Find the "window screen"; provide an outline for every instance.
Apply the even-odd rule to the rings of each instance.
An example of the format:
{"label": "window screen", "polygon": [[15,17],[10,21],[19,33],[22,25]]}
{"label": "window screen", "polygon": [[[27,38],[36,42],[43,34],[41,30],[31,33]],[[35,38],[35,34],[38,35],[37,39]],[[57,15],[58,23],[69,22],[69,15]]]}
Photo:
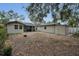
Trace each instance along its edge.
{"label": "window screen", "polygon": [[15,29],[18,29],[18,25],[14,25]]}

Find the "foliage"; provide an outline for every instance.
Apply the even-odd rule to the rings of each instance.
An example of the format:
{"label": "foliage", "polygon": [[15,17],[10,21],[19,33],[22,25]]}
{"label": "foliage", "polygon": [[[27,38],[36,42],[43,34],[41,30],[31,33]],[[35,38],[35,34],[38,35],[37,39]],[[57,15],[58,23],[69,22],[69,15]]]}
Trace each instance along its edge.
{"label": "foliage", "polygon": [[6,13],[9,13],[7,14],[10,20],[11,19],[15,19],[19,18],[23,20],[24,20],[24,16],[22,15],[20,15],[12,10],[10,10]]}
{"label": "foliage", "polygon": [[3,45],[6,38],[6,29],[5,31],[4,25],[0,25],[0,46],[2,46]]}
{"label": "foliage", "polygon": [[[72,4],[68,3],[44,3],[46,4],[42,3],[31,3],[33,4],[29,4],[31,5],[26,8],[26,9],[29,13],[29,17],[31,21],[36,22],[42,22],[43,18],[48,16],[46,15],[49,13],[51,13],[53,20],[54,18],[53,22],[57,22],[59,20],[65,21],[69,21],[70,16],[71,17],[74,17],[77,22],[79,21],[77,16],[79,15],[78,11],[79,9],[79,4],[78,3],[74,4],[76,3]],[[58,13],[60,17],[58,19],[57,17]],[[76,23],[76,25],[77,25],[77,24]]]}
{"label": "foliage", "polygon": [[69,19],[70,16],[71,18],[71,10],[68,8],[67,3],[66,6],[65,4],[60,12],[60,16],[62,17],[60,17],[62,21],[65,21]]}
{"label": "foliage", "polygon": [[49,8],[48,4],[44,4],[40,3],[37,4],[36,2],[35,4],[33,3],[27,8],[26,9],[29,13],[29,17],[31,21],[36,22],[42,22],[44,17],[47,17],[47,15],[49,12]]}
{"label": "foliage", "polygon": [[5,47],[3,51],[4,52],[4,56],[11,56],[12,52],[12,47],[10,45],[9,47]]}
{"label": "foliage", "polygon": [[3,50],[5,41],[7,37],[6,35],[6,31],[3,24],[0,24],[0,54],[3,55]]}
{"label": "foliage", "polygon": [[76,27],[76,21],[73,17],[73,19],[69,19],[68,25],[71,27]]}
{"label": "foliage", "polygon": [[77,37],[78,39],[79,35],[79,32],[77,32],[72,35],[73,37]]}
{"label": "foliage", "polygon": [[1,11],[0,12],[0,23],[5,24],[11,19],[15,19],[15,20],[19,18],[20,20],[24,20],[24,16],[22,15],[20,15],[12,10],[7,11],[9,12]]}
{"label": "foliage", "polygon": [[8,21],[9,20],[6,16],[5,18],[5,13],[7,12],[3,11],[0,11],[0,23],[4,23]]}

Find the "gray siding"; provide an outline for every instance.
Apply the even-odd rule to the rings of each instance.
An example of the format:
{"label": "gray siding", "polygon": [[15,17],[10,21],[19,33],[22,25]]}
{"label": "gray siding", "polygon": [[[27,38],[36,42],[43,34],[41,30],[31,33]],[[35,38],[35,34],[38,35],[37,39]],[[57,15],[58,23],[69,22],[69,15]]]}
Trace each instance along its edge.
{"label": "gray siding", "polygon": [[52,33],[57,34],[64,34],[62,35],[68,34],[68,27],[62,26],[56,25],[58,26],[48,26],[47,25],[45,30],[44,28],[45,26],[43,26],[37,27],[38,32],[39,31]]}
{"label": "gray siding", "polygon": [[[23,25],[18,23],[10,23],[12,24],[7,24],[7,32],[10,33],[23,33]],[[15,30],[14,25],[22,25],[22,29],[16,29]]]}
{"label": "gray siding", "polygon": [[37,30],[40,31],[52,33],[54,33],[54,29],[53,26],[46,26],[46,29],[44,29],[44,26],[37,27]]}

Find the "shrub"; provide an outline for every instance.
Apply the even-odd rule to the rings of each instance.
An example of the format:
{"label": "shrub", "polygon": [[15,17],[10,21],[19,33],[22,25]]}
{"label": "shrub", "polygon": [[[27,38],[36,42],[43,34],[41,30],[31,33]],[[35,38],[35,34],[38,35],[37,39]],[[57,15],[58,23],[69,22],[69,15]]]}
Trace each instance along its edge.
{"label": "shrub", "polygon": [[78,33],[75,33],[71,36],[75,37],[79,37],[79,31]]}
{"label": "shrub", "polygon": [[3,54],[2,49],[3,51],[4,44],[7,37],[6,34],[6,30],[4,26],[5,25],[0,24],[0,54]]}
{"label": "shrub", "polygon": [[3,51],[5,57],[6,56],[11,56],[12,52],[12,47],[10,45],[9,47],[5,47]]}
{"label": "shrub", "polygon": [[3,44],[6,38],[6,31],[4,27],[5,26],[0,26],[0,46]]}

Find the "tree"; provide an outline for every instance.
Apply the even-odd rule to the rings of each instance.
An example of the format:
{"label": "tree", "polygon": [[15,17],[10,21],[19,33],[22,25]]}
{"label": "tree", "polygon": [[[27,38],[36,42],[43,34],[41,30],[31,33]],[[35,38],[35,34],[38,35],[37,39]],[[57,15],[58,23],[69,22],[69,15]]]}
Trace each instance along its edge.
{"label": "tree", "polygon": [[1,23],[5,24],[9,19],[5,16],[6,12],[4,11],[0,11],[0,23]]}
{"label": "tree", "polygon": [[0,23],[5,24],[10,20],[13,19],[18,20],[16,19],[23,20],[24,20],[24,16],[22,15],[20,15],[12,10],[7,11],[9,12],[1,11],[0,12]]}
{"label": "tree", "polygon": [[7,37],[6,36],[6,30],[3,24],[0,24],[0,54],[1,56],[3,52],[2,51],[3,47],[4,49],[4,44]]}
{"label": "tree", "polygon": [[70,27],[76,27],[76,22],[75,18],[70,18],[68,24]]}
{"label": "tree", "polygon": [[[26,9],[29,13],[29,19],[30,17],[31,21],[36,22],[42,22],[43,18],[48,16],[46,15],[51,12],[52,18],[54,19],[53,22],[56,23],[57,23],[58,20],[62,20],[60,21],[64,22],[68,21],[69,25],[69,26],[73,26],[74,23],[77,28],[78,28],[79,18],[79,4],[77,3],[71,3],[73,4],[69,3],[45,3],[47,4],[41,3],[31,3],[33,4],[29,4],[31,5],[26,8]],[[58,19],[58,14],[60,16]],[[74,19],[69,19],[72,18]],[[72,25],[72,23],[73,23],[73,24]],[[76,23],[77,24],[75,24],[75,23]]]}
{"label": "tree", "polygon": [[39,22],[40,24],[42,22],[44,17],[47,17],[47,13],[49,13],[49,8],[48,4],[38,3],[39,4],[35,3],[36,4],[33,3],[31,4],[30,5],[30,6],[25,9],[29,12],[29,17],[32,22],[37,23]]}
{"label": "tree", "polygon": [[6,13],[9,13],[7,14],[9,18],[9,19],[13,19],[17,20],[19,17],[20,21],[21,19],[24,20],[24,16],[22,15],[20,15],[12,10],[10,10]]}

